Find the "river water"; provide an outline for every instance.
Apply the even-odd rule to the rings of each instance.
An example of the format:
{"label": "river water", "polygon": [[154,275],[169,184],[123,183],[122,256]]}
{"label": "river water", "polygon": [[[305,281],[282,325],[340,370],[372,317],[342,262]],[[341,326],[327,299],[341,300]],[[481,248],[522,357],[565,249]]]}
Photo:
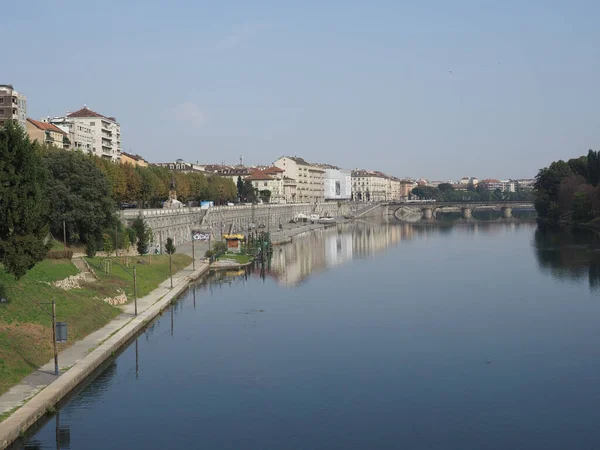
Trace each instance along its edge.
{"label": "river water", "polygon": [[390,449],[600,449],[600,240],[594,232],[539,229],[535,223],[441,221],[436,224],[407,223],[345,225],[296,238],[292,244],[276,249],[270,266],[245,272],[221,272],[197,284],[84,388],[63,403],[58,414],[48,418],[14,448],[39,449]]}

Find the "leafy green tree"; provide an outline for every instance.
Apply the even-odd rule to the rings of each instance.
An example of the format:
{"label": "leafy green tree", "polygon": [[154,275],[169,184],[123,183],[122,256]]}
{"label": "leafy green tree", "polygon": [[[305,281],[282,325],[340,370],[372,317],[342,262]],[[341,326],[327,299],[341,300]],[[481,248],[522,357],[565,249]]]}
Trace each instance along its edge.
{"label": "leafy green tree", "polygon": [[535,194],[535,207],[540,217],[551,220],[557,220],[560,216],[560,208],[558,202],[561,182],[566,178],[574,174],[566,162],[560,160],[551,163],[549,167],[544,168],[539,171],[536,177],[536,181],[534,186]]}
{"label": "leafy green tree", "polygon": [[114,246],[113,239],[108,233],[104,233],[103,236],[103,249],[107,256],[109,256],[114,250]]}
{"label": "leafy green tree", "polygon": [[144,255],[148,253],[149,246],[150,242],[150,232],[149,228],[143,218],[139,217],[132,222],[131,228],[135,231],[136,239],[136,246],[137,250],[140,255]]}
{"label": "leafy green tree", "polygon": [[85,251],[86,255],[90,258],[92,258],[96,256],[96,243],[94,237],[90,237],[86,238],[86,244]]}
{"label": "leafy green tree", "polygon": [[39,148],[29,140],[24,131],[18,124],[10,121],[0,131],[0,260],[5,270],[17,279],[21,277],[38,262],[46,256],[48,247],[44,242],[48,232],[48,217],[49,203],[44,191],[44,185],[47,175]]}
{"label": "leafy green tree", "polygon": [[259,200],[258,199],[257,191],[252,184],[253,183],[249,180],[245,180],[244,183],[244,191],[245,195],[244,199],[246,202],[255,203]]}
{"label": "leafy green tree", "polygon": [[261,190],[259,193],[260,197],[264,204],[265,203],[269,203],[270,201],[271,195],[271,191],[269,190]]}
{"label": "leafy green tree", "polygon": [[238,198],[241,199],[245,198],[245,186],[241,176],[238,176],[237,183],[236,183]]}
{"label": "leafy green tree", "polygon": [[437,188],[440,192],[445,193],[449,192],[454,190],[454,186],[452,184],[448,183],[440,183]]}
{"label": "leafy green tree", "polygon": [[176,248],[175,246],[172,238],[168,237],[165,246],[165,251],[170,255],[174,254],[176,252]]}
{"label": "leafy green tree", "polygon": [[587,168],[588,174],[587,179],[589,183],[593,186],[597,186],[600,182],[600,156],[598,152],[590,149],[587,156]]}
{"label": "leafy green tree", "polygon": [[49,150],[44,157],[50,173],[47,185],[46,195],[51,204],[50,221],[51,231],[57,235],[62,235],[64,220],[66,224],[67,238],[72,241],[82,238],[92,237],[97,240],[101,240],[102,230],[113,227],[116,221],[115,206],[109,182],[104,174],[95,164],[89,156],[76,152],[71,152],[60,150]]}
{"label": "leafy green tree", "polygon": [[588,160],[587,156],[580,156],[582,157],[570,159],[567,163],[573,173],[582,177],[587,181],[589,181],[589,175]]}
{"label": "leafy green tree", "polygon": [[573,220],[580,222],[587,222],[593,218],[592,213],[592,200],[590,192],[586,192],[586,189],[582,189],[574,194],[573,199]]}
{"label": "leafy green tree", "polygon": [[429,186],[418,186],[412,189],[412,194],[424,200],[429,199],[436,199],[439,194],[439,189]]}

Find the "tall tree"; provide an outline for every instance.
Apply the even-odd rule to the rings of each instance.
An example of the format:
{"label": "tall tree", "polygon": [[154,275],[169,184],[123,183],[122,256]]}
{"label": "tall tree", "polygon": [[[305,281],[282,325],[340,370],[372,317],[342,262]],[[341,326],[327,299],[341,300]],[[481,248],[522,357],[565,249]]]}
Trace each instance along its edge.
{"label": "tall tree", "polygon": [[588,179],[589,183],[596,187],[600,181],[600,156],[598,152],[590,149],[588,153],[587,159],[588,171]]}
{"label": "tall tree", "polygon": [[244,197],[245,199],[244,183],[241,177],[242,176],[238,176],[236,185],[237,189],[237,195],[239,200],[240,198],[240,202]]}
{"label": "tall tree", "polygon": [[102,231],[106,228],[112,228],[116,220],[115,213],[115,205],[112,195],[110,184],[102,171],[97,167],[89,156],[76,152],[71,152],[60,150],[49,150],[44,157],[49,170],[49,176],[47,184],[47,196],[52,206],[50,217],[50,226],[53,233],[62,236],[63,220],[66,224],[67,238],[71,241],[87,240],[93,238],[98,242],[102,242]]}
{"label": "tall tree", "polygon": [[21,277],[39,261],[45,257],[48,248],[44,243],[48,230],[48,198],[43,190],[47,174],[39,148],[29,140],[24,131],[19,125],[10,121],[0,131],[0,260],[5,270],[17,278]]}

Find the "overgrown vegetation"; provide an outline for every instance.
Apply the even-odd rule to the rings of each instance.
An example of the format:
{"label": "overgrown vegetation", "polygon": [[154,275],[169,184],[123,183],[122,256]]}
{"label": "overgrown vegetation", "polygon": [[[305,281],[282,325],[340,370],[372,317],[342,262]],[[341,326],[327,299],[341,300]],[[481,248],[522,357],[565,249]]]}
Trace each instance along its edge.
{"label": "overgrown vegetation", "polygon": [[540,218],[552,222],[556,222],[560,220],[568,220],[578,223],[588,222],[600,216],[600,189],[598,185],[600,181],[600,155],[597,151],[589,150],[588,155],[568,160],[567,162],[561,160],[553,162],[547,167],[540,170],[536,176],[535,191],[535,206]]}

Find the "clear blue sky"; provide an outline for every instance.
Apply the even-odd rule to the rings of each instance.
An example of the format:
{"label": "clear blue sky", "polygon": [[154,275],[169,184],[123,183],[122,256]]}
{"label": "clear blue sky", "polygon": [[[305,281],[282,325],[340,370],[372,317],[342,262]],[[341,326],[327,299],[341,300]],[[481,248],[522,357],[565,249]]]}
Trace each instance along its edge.
{"label": "clear blue sky", "polygon": [[139,153],[151,161],[166,161],[180,157],[191,161],[236,163],[241,153],[248,164],[268,163],[285,154],[347,167],[379,169],[394,175],[446,179],[470,176],[502,178],[534,176],[538,169],[553,160],[585,154],[589,148],[600,149],[600,1],[519,0],[495,1],[474,0],[274,1],[221,0],[217,1],[113,1],[30,0],[14,2],[2,10],[4,39],[0,83],[10,83],[27,95],[30,117],[56,116],[85,105],[106,115],[115,115],[122,126],[124,150]]}

